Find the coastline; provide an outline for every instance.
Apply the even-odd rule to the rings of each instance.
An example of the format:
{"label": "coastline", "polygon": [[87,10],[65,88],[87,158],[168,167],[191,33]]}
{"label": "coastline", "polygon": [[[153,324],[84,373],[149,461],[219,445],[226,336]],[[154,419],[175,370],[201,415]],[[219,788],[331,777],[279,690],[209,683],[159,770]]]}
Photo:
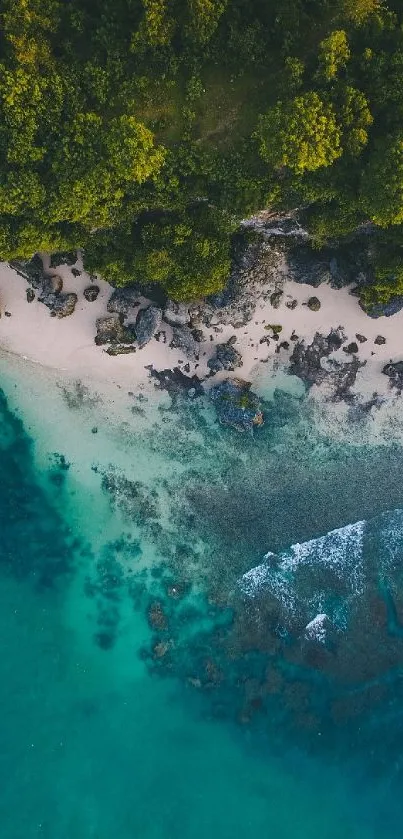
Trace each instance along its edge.
{"label": "coastline", "polygon": [[[78,300],[73,314],[63,318],[52,317],[46,306],[37,299],[27,303],[28,282],[6,263],[0,265],[0,352],[14,354],[33,363],[57,370],[72,378],[83,379],[117,388],[153,388],[150,372],[151,365],[156,371],[180,369],[187,377],[197,376],[206,389],[226,378],[240,378],[251,383],[263,397],[270,392],[270,377],[281,371],[287,374],[296,339],[309,347],[317,333],[324,336],[337,328],[343,331],[342,346],[330,353],[330,362],[341,365],[355,357],[358,361],[353,391],[363,399],[370,397],[375,391],[381,399],[392,395],[388,377],[381,373],[388,362],[400,360],[402,351],[403,312],[374,320],[367,316],[348,287],[336,289],[325,283],[314,289],[310,285],[285,278],[281,284],[281,300],[273,307],[269,295],[278,292],[279,282],[270,276],[262,286],[254,301],[255,311],[246,323],[233,325],[218,314],[208,319],[208,325],[202,324],[203,339],[196,348],[197,354],[172,347],[172,325],[163,320],[157,337],[152,337],[144,348],[128,354],[109,356],[104,347],[95,345],[96,320],[107,315],[107,305],[114,289],[102,279],[96,278],[99,294],[95,301],[89,303],[82,294],[93,279],[82,270],[82,264],[77,261],[76,277],[68,265],[45,269],[48,275],[62,277],[64,291],[76,293]],[[231,340],[242,359],[242,365],[229,370],[218,370],[212,377],[208,364],[220,346]],[[364,337],[366,341],[356,344],[357,352],[348,354],[345,348],[357,341],[356,335]],[[306,302],[313,297],[320,301],[320,309],[312,312]],[[139,309],[151,303],[142,297],[139,307],[131,312],[133,319]],[[270,324],[282,327],[277,335],[269,328]]]}

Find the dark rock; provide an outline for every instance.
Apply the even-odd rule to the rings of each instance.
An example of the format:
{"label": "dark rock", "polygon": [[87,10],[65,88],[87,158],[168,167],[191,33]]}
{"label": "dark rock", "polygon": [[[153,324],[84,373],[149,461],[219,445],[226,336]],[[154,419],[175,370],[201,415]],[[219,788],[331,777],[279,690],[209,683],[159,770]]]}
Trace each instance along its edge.
{"label": "dark rock", "polygon": [[150,376],[158,382],[160,389],[166,390],[172,397],[176,397],[186,392],[193,397],[198,397],[204,394],[204,390],[200,379],[196,375],[190,376],[186,376],[177,366],[173,370],[169,369],[160,371],[156,370],[152,365],[148,368],[150,371]]}
{"label": "dark rock", "polygon": [[85,288],[83,294],[86,300],[90,302],[94,302],[97,298],[100,292],[100,287],[96,285],[92,285]]}
{"label": "dark rock", "polygon": [[371,303],[367,304],[360,300],[359,302],[361,307],[369,317],[376,319],[383,316],[388,317],[392,316],[403,309],[403,295],[397,295],[390,298],[387,303]]}
{"label": "dark rock", "polygon": [[243,365],[242,355],[241,355],[230,342],[216,346],[216,351],[213,357],[207,361],[207,365],[213,374],[223,370],[228,371],[232,371],[236,368],[242,367]]}
{"label": "dark rock", "polygon": [[318,250],[314,250],[308,243],[298,242],[290,250],[288,254],[288,264],[291,277],[294,281],[301,283],[305,283],[316,288],[324,282],[330,282],[332,278],[330,267],[331,252],[326,249]]}
{"label": "dark rock", "polygon": [[389,377],[390,382],[390,386],[395,388],[401,393],[403,389],[403,361],[396,362],[392,362],[384,366],[382,370],[382,373]]}
{"label": "dark rock", "polygon": [[279,349],[289,350],[290,345],[288,341],[284,341],[279,344]]}
{"label": "dark rock", "polygon": [[321,304],[319,299],[316,296],[310,297],[307,302],[307,306],[310,310],[315,312],[320,310],[319,309],[321,308]]}
{"label": "dark rock", "polygon": [[66,264],[70,266],[75,264],[77,261],[77,252],[60,252],[60,253],[51,254],[50,265],[53,268],[59,267],[61,265]]}
{"label": "dark rock", "polygon": [[127,315],[130,309],[137,307],[139,304],[141,295],[141,291],[137,285],[127,285],[122,288],[118,288],[114,290],[107,304],[107,311],[111,313],[115,313],[123,315]]}
{"label": "dark rock", "polygon": [[176,302],[172,300],[168,299],[164,310],[163,317],[165,321],[174,326],[183,326],[189,323],[190,319],[189,307],[185,304]]}
{"label": "dark rock", "polygon": [[7,317],[9,318],[13,315],[10,312],[6,311],[4,313],[6,318]]}
{"label": "dark rock", "polygon": [[332,331],[326,336],[316,333],[311,345],[306,346],[304,341],[297,342],[290,359],[290,365],[289,372],[305,381],[308,385],[319,384],[325,380],[327,374],[321,364],[321,359],[328,356],[333,352],[341,347],[345,339],[341,328]]}
{"label": "dark rock", "polygon": [[50,282],[46,284],[38,299],[50,310],[51,317],[56,317],[60,319],[69,316],[73,314],[77,301],[77,295],[74,293],[60,293],[49,290],[52,286],[53,280],[57,280],[61,278],[50,278]]}
{"label": "dark rock", "polygon": [[313,343],[306,347],[303,341],[296,345],[292,354],[289,372],[300,377],[310,386],[313,384],[320,385],[325,382],[331,386],[332,392],[331,397],[333,401],[351,401],[352,397],[350,391],[355,382],[359,369],[366,365],[355,354],[351,360],[345,363],[329,357],[333,351],[339,349],[345,337],[339,326],[338,330],[332,330],[327,337],[316,333]]}
{"label": "dark rock", "polygon": [[135,353],[137,348],[132,344],[116,344],[112,343],[105,352],[111,356],[118,356],[116,355]]}
{"label": "dark rock", "polygon": [[148,306],[147,308],[143,309],[138,312],[134,329],[138,345],[141,348],[148,344],[160,327],[162,322],[162,313],[161,309],[155,306]]}
{"label": "dark rock", "polygon": [[382,345],[386,344],[386,340],[384,336],[378,335],[374,340],[374,344],[377,345]]}
{"label": "dark rock", "polygon": [[134,342],[136,337],[133,330],[123,326],[120,318],[117,314],[100,317],[96,321],[97,333],[94,340],[97,345],[114,344],[129,344]]}
{"label": "dark rock", "polygon": [[171,348],[179,349],[191,360],[198,360],[200,351],[199,343],[194,338],[192,330],[188,326],[172,327],[172,339],[170,345]]}
{"label": "dark rock", "polygon": [[168,621],[164,611],[162,605],[158,600],[150,605],[147,612],[147,616],[149,624],[151,628],[160,631],[165,631],[168,627]]}
{"label": "dark rock", "polygon": [[30,283],[33,287],[37,289],[41,288],[46,278],[42,260],[37,253],[31,260],[12,260],[9,264],[16,272]]}
{"label": "dark rock", "polygon": [[46,294],[48,290],[50,293],[59,294],[63,291],[63,282],[62,278],[58,275],[54,275],[50,277],[47,277],[43,286],[42,290],[42,294]]}
{"label": "dark rock", "polygon": [[192,335],[194,339],[197,343],[202,343],[205,339],[205,337],[203,331],[197,328],[192,328]]}
{"label": "dark rock", "polygon": [[358,352],[358,346],[356,342],[351,342],[345,347],[343,347],[343,351],[348,354],[354,354]]}
{"label": "dark rock", "polygon": [[32,303],[35,298],[35,293],[33,289],[31,288],[27,288],[26,293],[26,298],[28,303]]}
{"label": "dark rock", "polygon": [[76,277],[81,276],[82,272],[78,269],[77,268],[73,268],[72,267],[71,272],[75,278]]}
{"label": "dark rock", "polygon": [[281,300],[283,296],[283,292],[281,291],[274,291],[270,296],[270,302],[272,306],[276,309],[279,308]]}
{"label": "dark rock", "polygon": [[263,415],[260,409],[260,402],[258,397],[250,389],[250,383],[237,379],[228,379],[213,388],[210,392],[210,397],[215,406],[220,423],[234,428],[239,431],[252,431],[254,427],[259,427],[263,425]]}
{"label": "dark rock", "polygon": [[285,302],[286,307],[292,310],[293,310],[297,307],[298,303],[297,299],[292,299]]}
{"label": "dark rock", "polygon": [[278,324],[266,324],[264,328],[265,328],[265,330],[270,331],[274,334],[273,335],[272,337],[277,340],[283,328],[282,325]]}
{"label": "dark rock", "polygon": [[363,343],[367,341],[368,339],[364,335],[357,333],[356,334],[356,338],[359,343]]}

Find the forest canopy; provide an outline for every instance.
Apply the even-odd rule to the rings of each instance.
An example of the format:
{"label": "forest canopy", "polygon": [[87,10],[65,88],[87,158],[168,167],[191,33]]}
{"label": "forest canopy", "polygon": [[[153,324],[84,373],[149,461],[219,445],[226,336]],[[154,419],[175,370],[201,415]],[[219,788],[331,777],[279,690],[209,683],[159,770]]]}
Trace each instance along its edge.
{"label": "forest canopy", "polygon": [[29,258],[36,252],[83,248],[86,266],[118,285],[128,282],[158,283],[177,300],[216,292],[228,277],[232,234],[243,217],[262,208],[281,210],[304,208],[317,246],[334,237],[348,237],[359,225],[375,225],[380,246],[376,277],[382,299],[402,286],[403,206],[403,0],[381,3],[374,0],[128,0],[0,0],[2,37],[0,49],[0,259]]}

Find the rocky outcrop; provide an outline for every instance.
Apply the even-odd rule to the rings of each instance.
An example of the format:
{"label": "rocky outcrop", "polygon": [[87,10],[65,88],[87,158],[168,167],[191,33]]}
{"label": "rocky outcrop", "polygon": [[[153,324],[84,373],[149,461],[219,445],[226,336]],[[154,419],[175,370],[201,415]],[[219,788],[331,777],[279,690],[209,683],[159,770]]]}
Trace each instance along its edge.
{"label": "rocky outcrop", "polygon": [[172,339],[169,346],[172,348],[178,349],[190,360],[194,361],[199,359],[200,347],[198,341],[196,341],[192,331],[188,326],[172,327]]}
{"label": "rocky outcrop", "polygon": [[137,285],[128,285],[121,288],[116,288],[113,292],[107,304],[107,311],[110,313],[114,313],[126,316],[129,313],[130,309],[137,307],[140,303],[141,291]]}
{"label": "rocky outcrop", "polygon": [[30,260],[12,260],[9,264],[17,273],[30,283],[32,287],[39,290],[47,279],[43,266],[42,260],[37,254]]}
{"label": "rocky outcrop", "polygon": [[172,326],[183,326],[188,324],[190,320],[189,306],[185,304],[176,302],[168,298],[163,315],[163,319]]}
{"label": "rocky outcrop", "polygon": [[50,264],[51,268],[56,268],[60,266],[65,264],[69,266],[74,265],[77,261],[77,254],[76,250],[71,252],[63,252],[52,254],[50,260]]}
{"label": "rocky outcrop", "polygon": [[264,421],[259,399],[250,389],[250,383],[237,379],[228,379],[211,389],[210,393],[210,397],[215,406],[218,418],[220,423],[234,428],[238,431],[251,431],[256,427],[262,426]]}
{"label": "rocky outcrop", "polygon": [[367,363],[354,354],[359,351],[357,344],[351,344],[345,348],[347,353],[354,353],[352,359],[344,363],[338,359],[330,357],[333,352],[340,349],[345,337],[340,326],[337,330],[333,330],[326,336],[316,333],[313,342],[307,346],[303,340],[296,344],[290,360],[289,372],[301,378],[308,386],[327,384],[331,391],[331,398],[335,401],[344,400],[351,401],[351,388],[355,383],[358,371]]}
{"label": "rocky outcrop", "polygon": [[384,366],[382,370],[382,373],[389,377],[390,386],[398,390],[399,394],[401,394],[403,390],[403,361],[396,362],[392,362]]}
{"label": "rocky outcrop", "polygon": [[69,316],[74,312],[77,301],[77,295],[74,293],[62,293],[63,283],[62,278],[56,275],[52,277],[45,277],[43,281],[41,291],[38,300],[48,308],[52,317],[56,317],[60,319]]}
{"label": "rocky outcrop", "polygon": [[235,369],[243,366],[243,361],[241,353],[238,352],[233,345],[234,342],[231,338],[228,342],[217,346],[215,353],[212,358],[208,360],[207,365],[213,375],[220,371],[234,371]]}
{"label": "rocky outcrop", "polygon": [[290,366],[289,370],[290,374],[297,376],[307,383],[310,386],[314,384],[320,384],[325,380],[327,373],[321,363],[322,358],[326,357],[336,350],[340,349],[345,339],[342,329],[340,327],[336,330],[333,330],[326,336],[316,333],[312,342],[310,345],[306,345],[304,341],[299,341],[295,346],[290,359]]}
{"label": "rocky outcrop", "polygon": [[403,295],[397,295],[392,297],[391,297],[387,303],[369,303],[367,304],[361,300],[359,302],[361,307],[370,318],[377,319],[380,317],[390,317],[397,313],[403,309]]}
{"label": "rocky outcrop", "polygon": [[190,376],[185,375],[177,366],[173,370],[169,369],[158,371],[152,365],[148,367],[150,373],[150,377],[156,380],[160,389],[164,389],[169,393],[171,397],[177,397],[186,393],[191,398],[199,397],[204,394],[204,390],[201,381],[196,375]]}
{"label": "rocky outcrop", "polygon": [[92,285],[85,288],[83,294],[85,299],[89,302],[94,302],[97,298],[100,292],[100,287],[96,285]]}
{"label": "rocky outcrop", "polygon": [[133,344],[136,336],[133,329],[123,326],[121,317],[117,314],[113,314],[97,318],[96,324],[97,333],[94,340],[97,345],[116,344]]}
{"label": "rocky outcrop", "polygon": [[160,327],[162,320],[162,312],[160,308],[151,305],[146,308],[139,311],[136,320],[134,330],[139,348],[141,348],[148,344]]}

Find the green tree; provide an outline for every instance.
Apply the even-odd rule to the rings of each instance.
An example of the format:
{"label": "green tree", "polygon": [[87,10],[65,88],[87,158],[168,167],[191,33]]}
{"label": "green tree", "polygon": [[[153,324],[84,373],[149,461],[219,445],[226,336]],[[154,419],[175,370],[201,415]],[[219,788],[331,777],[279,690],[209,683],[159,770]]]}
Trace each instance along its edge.
{"label": "green tree", "polygon": [[321,167],[330,165],[341,156],[341,131],[332,105],[326,103],[313,91],[294,98],[291,102],[279,102],[264,115],[260,117],[256,136],[260,142],[260,155],[275,171],[286,167],[299,174],[308,171],[314,171]]}
{"label": "green tree", "polygon": [[350,49],[348,43],[346,32],[343,30],[336,30],[320,43],[319,50],[319,70],[318,75],[323,77],[326,81],[331,81],[335,79],[341,69],[345,67],[350,57]]}
{"label": "green tree", "polygon": [[376,143],[368,162],[362,173],[360,196],[363,210],[374,223],[382,227],[403,223],[403,134],[380,140]]}

